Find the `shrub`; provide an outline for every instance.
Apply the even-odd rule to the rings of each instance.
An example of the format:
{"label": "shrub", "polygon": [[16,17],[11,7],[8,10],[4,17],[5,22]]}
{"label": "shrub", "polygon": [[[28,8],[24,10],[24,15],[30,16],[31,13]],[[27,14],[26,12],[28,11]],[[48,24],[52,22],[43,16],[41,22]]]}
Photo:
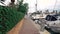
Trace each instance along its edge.
{"label": "shrub", "polygon": [[[0,34],[6,34],[6,32],[10,31],[18,22],[22,19],[27,11],[26,12],[26,7],[22,6],[23,7],[20,6],[17,8],[10,7],[0,6]],[[20,7],[21,7],[21,8],[20,9]],[[20,10],[21,9],[23,10]]]}

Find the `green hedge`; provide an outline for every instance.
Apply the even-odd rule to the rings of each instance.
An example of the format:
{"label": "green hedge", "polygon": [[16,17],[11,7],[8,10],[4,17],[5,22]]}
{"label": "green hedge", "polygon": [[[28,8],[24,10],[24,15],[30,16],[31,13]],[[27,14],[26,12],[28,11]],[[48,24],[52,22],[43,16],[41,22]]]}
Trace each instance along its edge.
{"label": "green hedge", "polygon": [[[25,12],[22,13],[22,11],[18,9],[18,10],[14,8],[11,8],[11,7],[4,7],[4,6],[0,6],[0,34],[6,34],[6,32],[10,31],[24,16],[25,15]],[[18,10],[19,10],[19,11]]]}

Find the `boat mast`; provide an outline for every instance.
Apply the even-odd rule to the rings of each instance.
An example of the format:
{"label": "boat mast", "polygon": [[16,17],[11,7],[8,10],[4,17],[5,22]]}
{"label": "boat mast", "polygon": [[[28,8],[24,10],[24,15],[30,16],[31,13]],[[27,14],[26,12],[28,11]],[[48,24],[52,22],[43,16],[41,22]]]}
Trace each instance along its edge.
{"label": "boat mast", "polygon": [[53,9],[55,9],[57,2],[57,0],[55,2],[55,4]]}
{"label": "boat mast", "polygon": [[37,13],[37,1],[37,0],[36,1],[35,7],[36,7],[35,9]]}
{"label": "boat mast", "polygon": [[[57,2],[57,0],[55,2],[55,4],[53,10],[55,10]],[[57,15],[57,11],[56,9],[56,13]]]}

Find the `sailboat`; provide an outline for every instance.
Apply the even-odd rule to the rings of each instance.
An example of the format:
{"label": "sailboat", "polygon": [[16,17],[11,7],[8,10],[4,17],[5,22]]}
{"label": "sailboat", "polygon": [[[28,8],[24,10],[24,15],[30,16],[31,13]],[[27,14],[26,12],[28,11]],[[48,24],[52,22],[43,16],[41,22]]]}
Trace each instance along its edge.
{"label": "sailboat", "polygon": [[[60,14],[55,14],[57,15],[47,15],[46,19],[44,20],[46,20],[46,24],[47,26],[46,27],[51,29],[53,32],[60,33]],[[55,9],[57,2],[57,0],[56,0],[54,8]]]}
{"label": "sailboat", "polygon": [[[42,27],[43,26],[44,27],[49,28],[47,29],[51,29],[49,30],[55,33],[60,33],[60,15],[59,14],[51,15],[50,14],[48,15],[43,19],[41,19],[43,18],[39,19],[38,24],[44,24],[40,26]],[[53,9],[55,9],[57,2],[57,0],[56,0],[55,5]],[[43,23],[43,21],[44,21],[44,22]]]}

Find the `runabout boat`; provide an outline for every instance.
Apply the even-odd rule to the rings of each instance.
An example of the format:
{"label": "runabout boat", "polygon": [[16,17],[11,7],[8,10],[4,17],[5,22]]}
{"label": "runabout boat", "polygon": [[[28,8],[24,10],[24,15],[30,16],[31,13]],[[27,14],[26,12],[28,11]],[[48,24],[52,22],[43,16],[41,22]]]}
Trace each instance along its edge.
{"label": "runabout boat", "polygon": [[46,25],[46,27],[51,29],[51,30],[55,32],[60,33],[60,15],[47,15],[46,19],[45,17],[47,27]]}

